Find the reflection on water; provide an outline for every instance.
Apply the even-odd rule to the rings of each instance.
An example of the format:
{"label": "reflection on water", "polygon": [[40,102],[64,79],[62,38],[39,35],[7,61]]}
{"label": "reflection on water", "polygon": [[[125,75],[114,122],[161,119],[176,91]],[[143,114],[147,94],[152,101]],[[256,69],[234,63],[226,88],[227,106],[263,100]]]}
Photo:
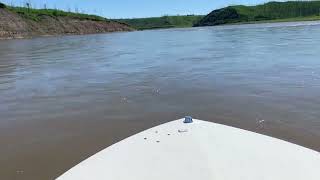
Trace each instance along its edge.
{"label": "reflection on water", "polygon": [[98,35],[40,38],[25,40],[0,41],[0,159],[1,173],[8,179],[52,179],[80,161],[111,144],[137,132],[155,125],[189,115],[202,119],[234,126],[274,136],[315,149],[320,151],[320,113],[319,109],[320,99],[320,26],[315,23],[288,23],[280,24],[247,25],[163,30]]}

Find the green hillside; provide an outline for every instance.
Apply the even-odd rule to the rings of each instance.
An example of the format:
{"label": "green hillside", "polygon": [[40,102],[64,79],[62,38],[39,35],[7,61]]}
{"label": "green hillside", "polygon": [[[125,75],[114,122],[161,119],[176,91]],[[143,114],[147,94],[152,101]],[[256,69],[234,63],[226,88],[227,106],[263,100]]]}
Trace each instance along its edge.
{"label": "green hillside", "polygon": [[147,29],[168,28],[181,27],[191,27],[202,18],[205,16],[197,15],[186,15],[184,16],[165,16],[159,17],[143,18],[123,19],[116,19],[116,21],[125,23],[135,28],[140,30]]}
{"label": "green hillside", "polygon": [[320,1],[291,1],[287,2],[270,2],[262,5],[252,6],[242,6],[244,5],[231,6],[213,11],[209,14],[200,20],[195,26],[210,26],[215,25],[246,22],[273,21],[288,21],[311,20],[316,20],[320,19]]}
{"label": "green hillside", "polygon": [[25,7],[16,7],[8,6],[0,2],[0,8],[4,8],[9,10],[22,16],[28,19],[35,20],[33,21],[38,21],[41,17],[45,15],[53,17],[58,17],[58,16],[74,18],[84,20],[100,21],[104,21],[108,20],[106,18],[94,15],[85,14],[81,13],[68,12],[60,10],[54,9],[37,9]]}

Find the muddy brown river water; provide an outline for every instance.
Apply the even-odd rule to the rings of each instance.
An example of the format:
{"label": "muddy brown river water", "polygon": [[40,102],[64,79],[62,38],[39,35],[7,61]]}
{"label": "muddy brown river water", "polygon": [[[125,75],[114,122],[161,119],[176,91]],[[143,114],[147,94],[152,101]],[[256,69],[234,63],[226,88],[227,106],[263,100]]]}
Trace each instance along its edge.
{"label": "muddy brown river water", "polygon": [[53,179],[81,161],[112,144],[138,132],[156,125],[190,115],[196,118],[238,127],[286,140],[315,150],[320,151],[320,22],[305,22],[303,23],[289,23],[224,26],[146,31],[80,36],[71,36],[0,41],[0,179],[9,180],[36,180]]}

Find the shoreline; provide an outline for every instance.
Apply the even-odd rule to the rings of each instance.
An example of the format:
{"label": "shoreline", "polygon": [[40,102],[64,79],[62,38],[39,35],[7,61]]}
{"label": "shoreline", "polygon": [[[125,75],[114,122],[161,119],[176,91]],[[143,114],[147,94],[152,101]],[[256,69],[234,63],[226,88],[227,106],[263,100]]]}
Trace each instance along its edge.
{"label": "shoreline", "polygon": [[[159,27],[153,28],[139,29],[135,29],[129,26],[128,25],[129,28],[125,30],[120,30],[101,32],[80,33],[67,33],[47,34],[38,34],[35,32],[27,32],[31,34],[20,34],[18,32],[13,32],[9,35],[1,37],[0,36],[0,40],[4,40],[23,39],[30,39],[42,37],[50,37],[69,36],[87,35],[100,34],[104,34],[118,32],[125,32],[140,31],[155,30],[176,29],[190,28],[197,27],[211,27],[209,26],[186,26],[174,27],[176,26],[168,27]],[[265,24],[282,23],[297,22],[295,23],[304,22],[314,22],[319,21],[320,23],[320,16],[314,16],[310,17],[304,17],[294,18],[278,19],[272,20],[254,21],[243,22],[231,23],[217,25],[214,25],[215,27],[220,26],[244,25],[255,24]],[[120,22],[115,21],[115,23],[124,24]],[[20,35],[16,36],[18,34]]]}
{"label": "shoreline", "polygon": [[93,33],[76,34],[55,34],[49,35],[51,34],[41,35],[37,35],[25,36],[9,37],[0,37],[0,41],[9,40],[23,40],[30,39],[43,38],[60,37],[76,36],[91,35],[96,35],[107,34],[118,33],[133,32],[138,30],[131,30],[129,31],[115,31],[109,32]]}
{"label": "shoreline", "polygon": [[[309,22],[307,21],[311,22],[318,21],[320,22],[320,16],[317,16],[317,18],[306,17],[298,18],[299,19],[295,18],[278,19],[272,20],[255,21],[242,22],[234,23],[225,24],[221,25],[217,25],[217,26],[230,25],[234,25],[251,24],[257,24],[280,23],[297,22]],[[201,27],[200,25],[199,27]]]}
{"label": "shoreline", "polygon": [[258,21],[242,22],[234,23],[224,24],[212,26],[199,26],[183,27],[179,27],[161,28],[153,28],[140,30],[136,30],[139,31],[157,30],[174,29],[178,29],[193,28],[210,27],[218,27],[227,26],[242,25],[246,25],[263,24],[269,24],[286,23],[291,23],[308,22],[319,22],[320,25],[320,17],[319,15],[319,19],[314,19],[296,20],[291,20],[291,21],[287,19],[270,20],[266,21]]}

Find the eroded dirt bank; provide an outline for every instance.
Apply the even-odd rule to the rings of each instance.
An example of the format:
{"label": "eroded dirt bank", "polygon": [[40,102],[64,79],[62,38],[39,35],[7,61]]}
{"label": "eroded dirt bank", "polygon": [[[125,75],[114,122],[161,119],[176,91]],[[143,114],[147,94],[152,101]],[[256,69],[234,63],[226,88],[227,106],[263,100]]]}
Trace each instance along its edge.
{"label": "eroded dirt bank", "polygon": [[42,15],[37,21],[26,18],[22,16],[7,9],[0,9],[0,39],[20,38],[24,38],[36,36],[42,36],[65,35],[70,35],[102,33],[110,32],[123,31],[130,31],[134,30],[134,29],[125,24],[113,21],[100,21],[86,20],[69,17],[53,17],[45,15]]}

